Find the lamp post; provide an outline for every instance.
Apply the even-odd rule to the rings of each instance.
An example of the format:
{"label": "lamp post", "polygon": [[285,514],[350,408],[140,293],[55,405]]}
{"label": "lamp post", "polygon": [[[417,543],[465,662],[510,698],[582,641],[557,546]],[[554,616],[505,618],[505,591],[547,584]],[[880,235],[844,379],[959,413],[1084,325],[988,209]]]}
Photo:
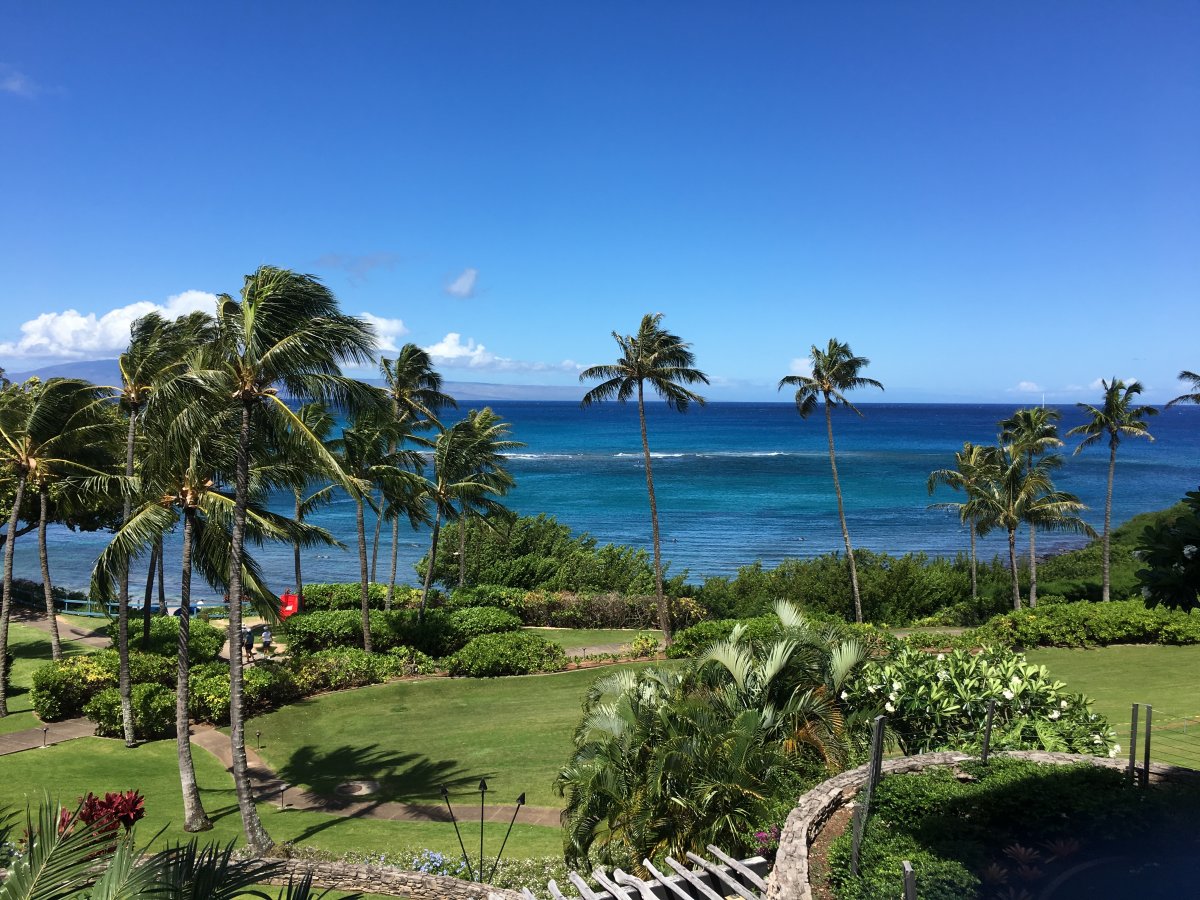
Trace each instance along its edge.
{"label": "lamp post", "polygon": [[447,786],[443,785],[440,788],[440,793],[443,799],[446,804],[459,841],[463,856],[464,861],[468,867],[468,871],[472,880],[476,880],[463,842],[462,837],[457,825],[457,821],[450,804]]}
{"label": "lamp post", "polygon": [[485,795],[488,789],[486,780],[481,779],[478,788],[481,796],[480,815],[480,881],[482,882],[483,875],[484,855],[484,801]]}
{"label": "lamp post", "polygon": [[517,798],[517,805],[504,838],[499,852],[494,862],[488,878],[488,883],[491,883],[508,838],[520,809],[526,802],[526,796],[524,792]]}

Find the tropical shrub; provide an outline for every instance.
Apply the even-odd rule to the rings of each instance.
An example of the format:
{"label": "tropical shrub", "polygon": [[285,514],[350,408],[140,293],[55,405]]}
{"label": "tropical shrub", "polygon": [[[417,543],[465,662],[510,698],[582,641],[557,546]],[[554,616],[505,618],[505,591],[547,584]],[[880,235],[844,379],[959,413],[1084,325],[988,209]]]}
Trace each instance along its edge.
{"label": "tropical shrub", "polygon": [[450,676],[491,677],[560,671],[567,665],[563,648],[537,635],[519,631],[500,634],[487,634],[474,639],[447,660],[447,668]]}
{"label": "tropical shrub", "polygon": [[456,587],[444,603],[445,607],[451,609],[486,606],[501,609],[518,614],[522,608],[527,591],[523,588],[508,587],[499,585],[484,584],[484,585]]}
{"label": "tropical shrub", "polygon": [[1200,608],[1200,491],[1191,491],[1180,506],[1178,515],[1147,526],[1139,538],[1137,554],[1144,565],[1136,574],[1144,600],[1148,606],[1163,606],[1188,612]]}
{"label": "tropical shrub", "polygon": [[[152,682],[132,685],[131,696],[135,737],[145,740],[152,740],[173,736],[175,732],[175,692],[161,685]],[[115,688],[106,688],[91,699],[85,707],[84,713],[96,726],[96,734],[103,737],[120,737],[124,734],[121,713],[119,691]]]}
{"label": "tropical shrub", "polygon": [[[361,610],[361,582],[329,583],[306,584],[303,589],[305,612],[328,610]],[[370,583],[368,587],[369,607],[373,609],[383,609],[386,595],[386,584]],[[398,586],[398,590],[402,593],[406,590],[403,586]]]}
{"label": "tropical shrub", "polygon": [[415,648],[404,646],[392,647],[387,651],[388,655],[399,661],[399,667],[398,675],[403,676],[430,675],[437,671],[437,665],[433,659]]}
{"label": "tropical shrub", "polygon": [[648,633],[640,633],[632,641],[629,648],[631,655],[637,658],[651,657],[655,655],[659,652],[661,645],[659,639]]}
{"label": "tropical shrub", "polygon": [[[208,662],[217,658],[225,639],[224,632],[201,619],[194,618],[189,621],[189,637],[188,644],[189,660],[194,663]],[[178,653],[179,618],[175,616],[152,616],[150,624],[150,640],[145,652],[152,655],[167,657],[174,660]],[[118,626],[115,622],[106,627],[107,636],[116,644]],[[140,645],[140,638],[134,634],[135,629],[131,628],[130,643]]]}
{"label": "tropical shrub", "polygon": [[43,665],[34,671],[32,679],[31,701],[34,711],[42,721],[56,721],[81,715],[87,702],[107,687],[116,687],[116,673],[97,653],[70,657]]}
{"label": "tropical shrub", "polygon": [[[391,611],[371,610],[370,619],[374,648],[382,652],[396,646],[412,646],[431,656],[441,657],[463,645],[451,625],[448,611],[441,609],[427,609],[423,623],[418,623],[416,609],[395,609]],[[361,612],[353,610],[330,610],[297,614],[285,619],[281,626],[281,632],[291,654],[306,655],[336,647],[361,647],[363,642]]]}
{"label": "tropical shrub", "polygon": [[393,654],[370,654],[359,648],[334,648],[291,660],[291,665],[296,689],[305,696],[320,692],[345,689],[379,683],[404,673],[405,663],[401,657]]}
{"label": "tropical shrub", "polygon": [[994,618],[970,634],[975,644],[993,644],[1018,647],[1055,646],[1074,647],[1134,643],[1190,644],[1200,642],[1200,616],[1164,607],[1147,607],[1141,600],[1101,603],[1083,602],[1051,605],[1011,612]]}
{"label": "tropical shrub", "polygon": [[869,663],[847,687],[843,698],[852,708],[886,714],[888,729],[906,755],[939,750],[979,750],[990,701],[995,701],[991,746],[996,749],[1032,749],[1116,755],[1115,736],[1104,718],[1091,712],[1091,701],[1082,695],[1069,693],[1064,683],[1052,680],[1045,667],[1027,663],[1023,656],[1007,649],[988,649],[977,655],[965,650],[934,654],[905,647],[890,658]]}
{"label": "tropical shrub", "polygon": [[462,646],[480,635],[506,632],[519,630],[522,626],[521,618],[511,613],[490,606],[458,608],[448,614],[448,624],[454,635],[454,640]]}
{"label": "tropical shrub", "polygon": [[[230,681],[227,668],[224,672],[201,669],[190,673],[189,684],[189,715],[196,721],[220,725],[229,723],[230,705]],[[255,667],[248,667],[247,671]]]}

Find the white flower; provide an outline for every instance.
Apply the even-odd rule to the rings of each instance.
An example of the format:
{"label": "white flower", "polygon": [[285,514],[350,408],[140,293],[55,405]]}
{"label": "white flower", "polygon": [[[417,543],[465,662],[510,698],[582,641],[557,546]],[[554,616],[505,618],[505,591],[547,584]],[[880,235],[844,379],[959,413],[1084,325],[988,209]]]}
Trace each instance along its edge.
{"label": "white flower", "polygon": [[936,674],[939,681],[944,681],[949,677],[949,673],[945,670],[938,670]]}
{"label": "white flower", "polygon": [[1010,690],[1006,689],[1002,692],[1004,697],[1004,698],[1008,700],[1012,700],[1015,694]]}
{"label": "white flower", "polygon": [[1064,699],[1060,701],[1060,705],[1061,709],[1066,710],[1068,707],[1068,701]]}
{"label": "white flower", "polygon": [[886,702],[885,705],[885,710],[890,713],[895,712],[895,707],[892,702]]}
{"label": "white flower", "polygon": [[845,690],[843,691],[842,691],[840,696],[842,700],[847,700],[848,698],[848,694]]}
{"label": "white flower", "polygon": [[876,685],[868,685],[868,693],[874,694],[880,688]]}
{"label": "white flower", "polygon": [[1112,751],[1112,755],[1119,753],[1121,749],[1120,744],[1114,744]]}
{"label": "white flower", "polygon": [[902,689],[904,685],[899,681],[894,681],[892,686],[894,690],[898,691]]}
{"label": "white flower", "polygon": [[1049,719],[1053,720],[1057,720],[1061,714],[1058,710],[1053,710],[1049,715]]}
{"label": "white flower", "polygon": [[1196,545],[1189,544],[1184,546],[1182,551],[1185,558],[1191,560],[1196,556],[1198,549]]}
{"label": "white flower", "polygon": [[895,691],[888,693],[888,697],[890,701],[894,702],[898,699],[898,695]]}
{"label": "white flower", "polygon": [[1093,745],[1100,745],[1104,742],[1099,734],[1094,734],[1092,739]]}
{"label": "white flower", "polygon": [[1013,685],[1018,685],[1021,683],[1021,679],[1019,675],[1013,674],[1010,679],[1010,683]]}
{"label": "white flower", "polygon": [[1109,758],[1116,758],[1118,751],[1118,749],[1114,747],[1112,750],[1111,748],[1108,754]]}
{"label": "white flower", "polygon": [[943,653],[938,653],[936,656],[937,661],[943,661],[945,658],[945,654]]}

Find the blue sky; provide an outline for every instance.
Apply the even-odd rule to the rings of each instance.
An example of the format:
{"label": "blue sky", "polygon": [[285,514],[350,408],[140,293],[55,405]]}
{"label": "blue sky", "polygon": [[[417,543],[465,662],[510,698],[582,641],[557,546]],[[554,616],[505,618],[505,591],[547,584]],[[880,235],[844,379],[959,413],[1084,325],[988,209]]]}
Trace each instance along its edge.
{"label": "blue sky", "polygon": [[1141,378],[1153,402],[1179,394],[1178,370],[1200,370],[1200,52],[1200,7],[1193,2],[926,3],[393,3],[0,4],[0,365],[13,373],[60,360],[116,356],[131,317],[156,305],[173,312],[209,302],[203,292],[237,291],[242,275],[265,262],[321,275],[350,313],[374,316],[386,341],[431,347],[448,380],[570,385],[580,367],[615,358],[611,330],[632,331],[647,311],[691,343],[716,399],[776,399],[775,385],[816,342],[847,340],[889,390],[862,400],[1070,401],[1096,399],[1099,377]]}

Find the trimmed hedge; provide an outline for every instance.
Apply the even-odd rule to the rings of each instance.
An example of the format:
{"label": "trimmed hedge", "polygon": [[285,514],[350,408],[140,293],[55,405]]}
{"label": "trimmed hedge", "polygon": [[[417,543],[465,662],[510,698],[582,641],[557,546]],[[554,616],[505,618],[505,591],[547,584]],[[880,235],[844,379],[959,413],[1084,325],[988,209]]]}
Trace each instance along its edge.
{"label": "trimmed hedge", "polygon": [[[176,732],[175,723],[176,696],[174,691],[155,683],[133,684],[131,691],[131,697],[135,737],[144,740],[152,740],[174,736]],[[84,710],[86,717],[96,724],[96,734],[105,737],[123,737],[124,733],[121,715],[119,691],[114,686],[100,692],[89,701]]]}
{"label": "trimmed hedge", "polygon": [[[81,715],[87,702],[108,687],[117,688],[119,659],[116,649],[96,653],[75,656],[41,666],[33,673],[31,699],[34,711],[42,721],[56,721]],[[176,668],[173,662],[161,656],[130,652],[130,679],[134,684],[149,683],[170,687],[175,685]]]}
{"label": "trimmed hedge", "polygon": [[[479,635],[514,630],[521,626],[521,621],[515,615],[484,607],[473,607],[457,610],[427,609],[423,623],[417,623],[417,610],[405,609],[388,611],[374,610],[370,613],[373,646],[376,650],[385,651],[402,646],[411,647],[434,658],[450,655]],[[337,647],[362,647],[361,611],[351,610],[332,610],[305,613],[289,617],[280,628],[291,654],[305,656]]]}
{"label": "trimmed hedge", "polygon": [[[189,635],[188,646],[189,658],[192,663],[203,663],[216,659],[224,643],[225,633],[200,618],[189,618]],[[176,659],[178,653],[179,617],[157,615],[151,618],[150,639],[146,653]],[[141,634],[140,624],[130,622],[130,646],[140,648]],[[118,624],[114,622],[105,627],[106,633],[115,646],[118,638]]]}
{"label": "trimmed hedge", "polygon": [[450,675],[472,677],[491,677],[561,671],[566,665],[566,657],[562,647],[537,635],[526,632],[510,632],[508,633],[483,635],[473,640],[447,661]]}
{"label": "trimmed hedge", "polygon": [[1008,613],[994,618],[969,634],[976,644],[995,644],[1018,647],[1050,646],[1081,647],[1134,643],[1187,644],[1200,643],[1200,615],[1157,607],[1147,608],[1140,599],[1105,603],[1082,602],[1050,605]]}

